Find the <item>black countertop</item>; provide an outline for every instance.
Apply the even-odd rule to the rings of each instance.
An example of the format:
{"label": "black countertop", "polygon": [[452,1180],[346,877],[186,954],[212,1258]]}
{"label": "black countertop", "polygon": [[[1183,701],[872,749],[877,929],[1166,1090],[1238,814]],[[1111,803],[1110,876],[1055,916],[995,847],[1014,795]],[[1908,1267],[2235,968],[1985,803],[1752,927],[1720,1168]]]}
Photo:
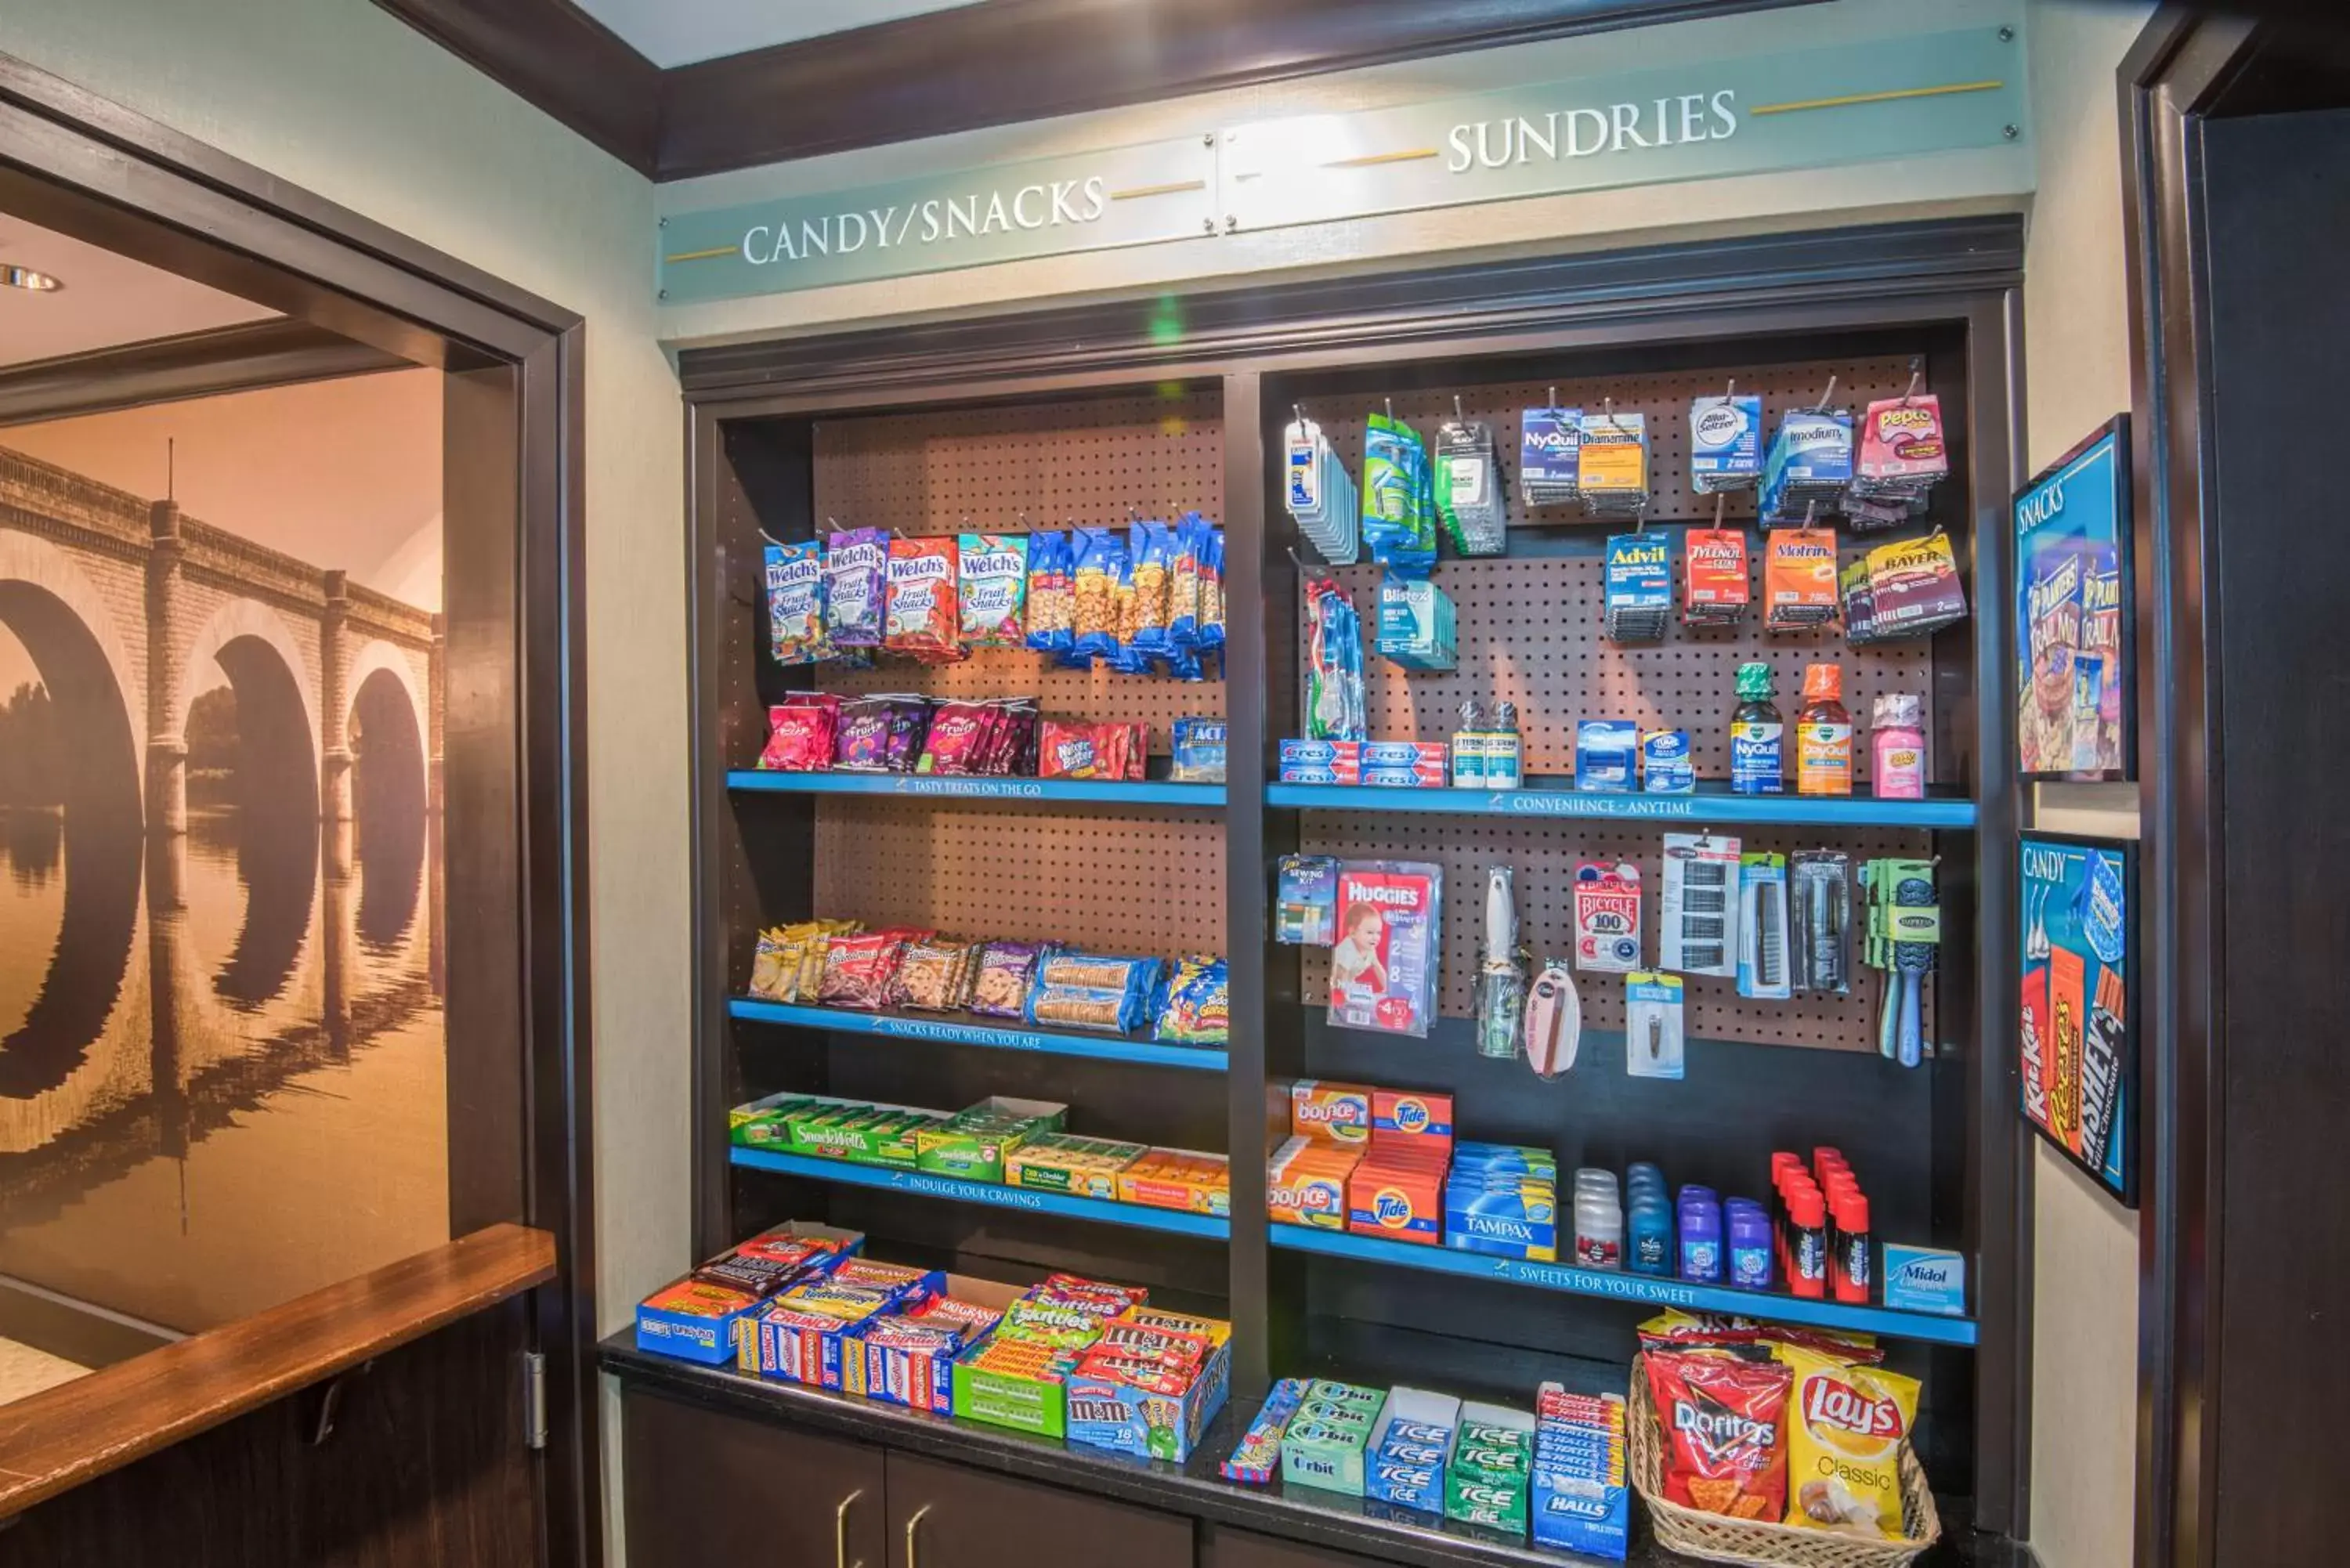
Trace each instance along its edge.
{"label": "black countertop", "polygon": [[[1224,1480],[1217,1468],[1243,1434],[1254,1408],[1232,1400],[1210,1426],[1192,1459],[1183,1465],[1143,1460],[794,1384],[760,1380],[724,1367],[703,1366],[637,1350],[630,1329],[601,1343],[602,1367],[631,1386],[726,1412],[879,1444],[892,1449],[1418,1568],[1560,1568],[1604,1562],[1529,1544],[1527,1539],[1315,1489],[1245,1485]],[[2005,1538],[1977,1535],[1944,1501],[1945,1536],[1935,1551],[1919,1559],[1920,1568],[2009,1568],[2030,1561]],[[1629,1563],[1638,1568],[1695,1568],[1694,1561],[1656,1545],[1636,1501]]]}

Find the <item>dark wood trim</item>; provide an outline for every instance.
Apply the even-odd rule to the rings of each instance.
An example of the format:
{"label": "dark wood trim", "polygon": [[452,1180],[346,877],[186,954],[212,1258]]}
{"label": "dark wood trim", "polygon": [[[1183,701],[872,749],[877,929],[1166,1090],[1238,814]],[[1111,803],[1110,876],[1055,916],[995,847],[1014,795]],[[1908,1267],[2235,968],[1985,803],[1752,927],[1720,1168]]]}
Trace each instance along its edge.
{"label": "dark wood trim", "polygon": [[134,343],[0,368],[0,426],[75,417],[171,401],[409,368],[411,361],[300,320],[276,319]]}
{"label": "dark wood trim", "polygon": [[552,1563],[601,1561],[600,1449],[595,1393],[591,1054],[584,675],[584,324],[583,317],[11,57],[0,57],[0,206],[94,243],[109,244],[413,362],[460,371],[507,367],[519,462],[506,546],[516,578],[511,661],[502,670],[523,790],[517,808],[523,885],[509,889],[517,924],[511,961],[525,971],[512,1058],[528,1100],[527,1123],[513,1131],[527,1169],[518,1218],[552,1235],[564,1288],[536,1298],[536,1346],[549,1362],[549,1461],[542,1470],[540,1552]]}
{"label": "dark wood trim", "polygon": [[567,0],[376,0],[376,4],[639,173],[654,173],[660,140],[663,71],[590,16]]}
{"label": "dark wood trim", "polygon": [[5,1518],[296,1390],[306,1387],[556,1277],[556,1242],[544,1231],[502,1224],[204,1334],[197,1334],[11,1405],[0,1439],[0,1518]]}
{"label": "dark wood trim", "polygon": [[36,1346],[85,1367],[101,1368],[186,1337],[178,1332],[95,1305],[24,1281],[0,1275],[0,1337]]}
{"label": "dark wood trim", "polygon": [[1273,6],[1244,0],[995,0],[684,66],[664,72],[657,178],[669,181],[867,147],[1444,54],[1797,4],[1814,0],[1460,0],[1416,5],[1408,0],[1293,0]]}
{"label": "dark wood trim", "polygon": [[1236,360],[1329,357],[1362,344],[1424,344],[1437,338],[1546,329],[1622,317],[1627,300],[1639,300],[1650,324],[1690,313],[1789,303],[1879,300],[1893,293],[1960,293],[2012,286],[2022,276],[2022,220],[2001,216],[1745,238],[1500,263],[1461,263],[1424,270],[1274,284],[1189,295],[1180,302],[1182,333],[1167,341],[1157,299],[1102,302],[968,319],[875,327],[683,351],[679,370],[689,399],[700,401],[788,394],[815,409],[908,395],[920,389],[1070,373],[1214,374]]}

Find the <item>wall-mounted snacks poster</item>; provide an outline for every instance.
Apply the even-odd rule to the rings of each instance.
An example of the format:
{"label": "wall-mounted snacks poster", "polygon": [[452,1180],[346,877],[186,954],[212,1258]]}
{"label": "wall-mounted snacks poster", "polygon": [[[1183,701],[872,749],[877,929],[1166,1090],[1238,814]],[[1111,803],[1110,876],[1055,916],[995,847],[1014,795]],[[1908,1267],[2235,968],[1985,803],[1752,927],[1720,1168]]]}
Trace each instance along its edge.
{"label": "wall-mounted snacks poster", "polygon": [[2137,1204],[2136,1118],[2138,1089],[2136,1010],[2136,854],[2134,845],[2026,833],[2020,840],[2022,959],[2018,1038],[2022,1115],[2040,1134],[2129,1208]]}
{"label": "wall-mounted snacks poster", "polygon": [[2130,593],[2131,470],[2126,417],[2118,415],[2029,483],[2014,498],[2019,773],[2027,779],[2122,780],[2135,777],[2134,639]]}

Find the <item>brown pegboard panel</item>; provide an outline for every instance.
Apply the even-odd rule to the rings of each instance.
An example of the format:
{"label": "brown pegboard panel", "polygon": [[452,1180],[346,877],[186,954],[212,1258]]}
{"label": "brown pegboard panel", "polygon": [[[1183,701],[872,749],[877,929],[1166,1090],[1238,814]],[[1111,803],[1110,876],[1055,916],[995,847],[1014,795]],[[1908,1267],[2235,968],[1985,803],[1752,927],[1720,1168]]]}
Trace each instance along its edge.
{"label": "brown pegboard panel", "polygon": [[[1727,383],[1762,399],[1765,446],[1784,411],[1816,406],[1832,376],[1835,379],[1834,403],[1860,414],[1870,400],[1904,394],[1909,389],[1912,358],[1893,356],[1725,367],[1715,370],[1598,377],[1554,382],[1533,380],[1412,391],[1388,399],[1307,404],[1306,409],[1359,477],[1365,416],[1375,408],[1407,420],[1425,438],[1432,438],[1440,422],[1453,416],[1456,395],[1464,412],[1492,424],[1511,492],[1511,526],[1569,524],[1617,533],[1626,526],[1588,521],[1578,504],[1527,512],[1515,498],[1522,410],[1548,404],[1555,388],[1558,405],[1598,412],[1611,397],[1617,413],[1644,413],[1649,440],[1650,518],[1658,522],[1710,523],[1715,515],[1715,497],[1696,494],[1688,479],[1688,413],[1692,398],[1723,393]],[[1755,516],[1753,493],[1729,495],[1725,516],[1752,523]],[[1920,392],[1934,391],[1930,382],[1919,381]]]}
{"label": "brown pegboard panel", "polygon": [[[880,527],[910,535],[968,532],[1013,533],[1079,524],[1124,526],[1133,516],[1171,518],[1191,510],[1221,522],[1223,433],[1219,393],[1180,389],[1164,396],[1129,396],[846,418],[819,421],[814,434],[814,511],[819,527]],[[1053,717],[1149,722],[1154,751],[1168,752],[1172,719],[1225,713],[1222,680],[1195,682],[1060,668],[1041,654],[991,649],[957,665],[935,668],[886,655],[868,671],[818,666],[816,679],[826,690],[864,693],[916,691],[941,697],[1037,696]]]}
{"label": "brown pegboard panel", "polygon": [[[1924,695],[1931,731],[1931,642],[1919,638],[1850,648],[1836,626],[1798,633],[1764,633],[1757,608],[1735,627],[1693,631],[1676,623],[1660,644],[1618,645],[1603,637],[1604,559],[1594,555],[1442,560],[1433,580],[1455,603],[1460,663],[1452,672],[1409,672],[1376,653],[1374,622],[1379,570],[1366,564],[1334,573],[1365,616],[1367,718],[1374,738],[1450,741],[1462,700],[1516,704],[1527,775],[1572,774],[1575,724],[1582,719],[1631,720],[1642,727],[1686,730],[1700,778],[1728,777],[1729,724],[1737,703],[1733,679],[1741,663],[1760,660],[1773,665],[1782,714],[1791,726],[1800,707],[1804,666],[1818,659],[1843,665],[1845,701],[1856,728],[1854,764],[1856,785],[1870,777],[1866,734],[1875,697],[1889,691]],[[1760,593],[1759,535],[1750,533],[1750,580]],[[1676,534],[1673,566],[1677,605],[1684,557]]]}
{"label": "brown pegboard panel", "polygon": [[1226,877],[1222,818],[1146,813],[940,810],[920,802],[827,797],[816,812],[813,909],[822,916],[859,919],[871,925],[919,924],[964,937],[1074,942],[1099,950],[1169,957],[1224,951]]}
{"label": "brown pegboard panel", "polygon": [[[1476,978],[1482,958],[1485,872],[1496,863],[1513,867],[1521,941],[1541,960],[1573,955],[1573,876],[1583,860],[1638,865],[1643,882],[1644,958],[1658,959],[1664,827],[1627,829],[1607,824],[1559,821],[1537,825],[1511,820],[1312,811],[1303,814],[1299,850],[1352,860],[1386,859],[1436,862],[1444,871],[1440,1012],[1455,1018],[1474,1016]],[[1851,996],[1802,995],[1785,1002],[1742,999],[1731,979],[1688,977],[1684,1027],[1692,1037],[1874,1052],[1880,992],[1876,973],[1860,966],[1856,944]],[[1737,837],[1744,850],[1782,852],[1832,846],[1851,855],[1856,867],[1869,857],[1931,853],[1924,836],[1893,829],[1835,829],[1827,838],[1783,828],[1719,829],[1717,837]],[[1586,1028],[1616,1030],[1623,1027],[1623,981],[1620,974],[1577,971],[1575,974]],[[1326,987],[1327,950],[1301,948],[1303,993],[1312,1006]],[[1934,1023],[1930,984],[1924,1028],[1930,1041]],[[1706,825],[1692,823],[1670,830],[1700,832]]]}

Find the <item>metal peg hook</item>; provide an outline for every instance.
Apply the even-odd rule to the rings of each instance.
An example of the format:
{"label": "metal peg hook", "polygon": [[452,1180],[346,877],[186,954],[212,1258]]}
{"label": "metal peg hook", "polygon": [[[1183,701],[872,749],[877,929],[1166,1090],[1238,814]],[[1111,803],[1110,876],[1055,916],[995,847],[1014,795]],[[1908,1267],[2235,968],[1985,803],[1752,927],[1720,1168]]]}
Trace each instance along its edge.
{"label": "metal peg hook", "polygon": [[1717,530],[1721,528],[1725,520],[1727,495],[1727,492],[1718,492],[1716,495],[1716,505],[1713,524]]}
{"label": "metal peg hook", "polygon": [[1387,417],[1390,421],[1395,419],[1392,398],[1384,398],[1383,401]]}
{"label": "metal peg hook", "polygon": [[1735,377],[1727,379],[1723,401],[1728,402],[1734,397],[1736,385]]}
{"label": "metal peg hook", "polygon": [[1839,377],[1832,373],[1825,389],[1817,403],[1814,405],[1813,411],[1825,411],[1833,399]]}
{"label": "metal peg hook", "polygon": [[1556,389],[1555,385],[1552,385],[1547,389],[1548,407],[1550,410],[1556,411],[1559,407]]}
{"label": "metal peg hook", "polygon": [[1452,399],[1455,410],[1456,421],[1466,422],[1466,417],[1461,396],[1456,393]]}
{"label": "metal peg hook", "polygon": [[1293,421],[1301,427],[1305,424],[1305,417],[1302,411],[1302,406],[1296,402],[1293,402]]}
{"label": "metal peg hook", "polygon": [[1922,379],[1922,367],[1913,360],[1909,381],[1901,401],[1903,407],[1908,407],[1914,400]]}

